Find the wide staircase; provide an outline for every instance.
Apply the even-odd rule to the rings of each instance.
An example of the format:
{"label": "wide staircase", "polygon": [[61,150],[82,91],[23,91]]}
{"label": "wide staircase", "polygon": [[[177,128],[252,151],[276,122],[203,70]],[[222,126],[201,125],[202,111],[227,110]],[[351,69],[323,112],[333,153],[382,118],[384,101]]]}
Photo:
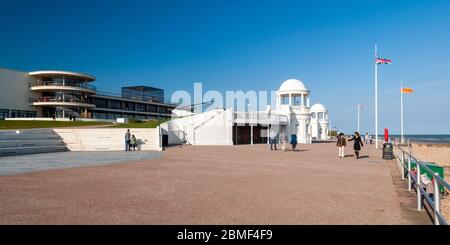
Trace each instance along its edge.
{"label": "wide staircase", "polygon": [[67,151],[69,151],[61,138],[60,138],[58,134],[51,129],[30,129],[26,130],[0,130],[0,156],[19,155],[25,154],[44,153]]}

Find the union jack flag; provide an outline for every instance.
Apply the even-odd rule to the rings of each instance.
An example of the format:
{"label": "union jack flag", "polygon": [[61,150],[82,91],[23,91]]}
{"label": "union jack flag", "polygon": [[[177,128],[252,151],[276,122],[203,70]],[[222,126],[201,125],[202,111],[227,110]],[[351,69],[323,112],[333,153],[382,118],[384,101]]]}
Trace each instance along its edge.
{"label": "union jack flag", "polygon": [[392,60],[383,58],[378,58],[377,56],[376,60],[376,64],[391,64],[392,62]]}

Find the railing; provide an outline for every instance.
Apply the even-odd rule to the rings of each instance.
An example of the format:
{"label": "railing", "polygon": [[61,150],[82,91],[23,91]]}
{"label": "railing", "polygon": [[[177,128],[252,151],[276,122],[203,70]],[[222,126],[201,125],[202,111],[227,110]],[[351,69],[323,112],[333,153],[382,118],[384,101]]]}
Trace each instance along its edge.
{"label": "railing", "polygon": [[96,95],[113,97],[117,97],[123,99],[128,99],[146,102],[151,102],[165,104],[176,106],[180,104],[178,103],[172,102],[168,99],[166,99],[160,100],[160,99],[147,96],[144,96],[144,99],[138,98],[140,96],[136,96],[137,98],[126,97],[122,96],[122,93],[118,92],[114,92],[102,90],[97,90],[96,93],[97,91]]}
{"label": "railing", "polygon": [[269,113],[265,112],[234,112],[234,119],[237,120],[244,120],[245,122],[252,123],[269,123],[273,124],[286,123],[288,122],[288,117],[284,115],[274,114]]}
{"label": "railing", "polygon": [[30,103],[35,102],[66,102],[83,103],[88,104],[87,100],[83,98],[71,97],[67,96],[61,97],[63,96],[46,96],[42,97],[32,97],[29,99]]}
{"label": "railing", "polygon": [[[394,145],[394,148],[399,150],[396,155],[397,160],[401,165],[401,173],[403,181],[407,178],[408,182],[408,190],[411,192],[412,186],[416,185],[417,201],[417,209],[420,211],[422,208],[422,196],[427,201],[429,205],[432,209],[434,214],[434,225],[448,225],[448,222],[445,218],[440,211],[440,206],[441,194],[440,187],[444,187],[444,192],[445,190],[450,191],[450,185],[435,172],[419,160],[412,156],[411,151],[410,145],[408,143],[408,152],[403,149],[398,145]],[[432,182],[433,186],[433,198],[428,194],[422,185],[423,183],[421,173],[421,167],[428,173],[433,176]],[[416,171],[411,170],[411,162],[413,159],[416,163]]]}
{"label": "railing", "polygon": [[87,89],[95,91],[97,90],[96,87],[87,83],[65,83],[63,86],[63,83],[59,82],[30,82],[30,87],[39,86],[60,86],[75,87],[80,88]]}

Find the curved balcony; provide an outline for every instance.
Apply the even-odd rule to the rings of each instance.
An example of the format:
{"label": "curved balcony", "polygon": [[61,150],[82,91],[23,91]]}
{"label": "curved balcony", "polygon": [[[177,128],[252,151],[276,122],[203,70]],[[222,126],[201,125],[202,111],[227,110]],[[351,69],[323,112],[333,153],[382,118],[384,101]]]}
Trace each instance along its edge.
{"label": "curved balcony", "polygon": [[74,97],[66,98],[60,97],[62,96],[54,97],[47,96],[45,97],[31,97],[30,100],[30,104],[34,105],[35,106],[60,106],[79,107],[92,108],[97,107],[93,104],[90,104],[83,99],[79,99]]}
{"label": "curved balcony", "polygon": [[59,90],[76,91],[83,92],[91,94],[95,94],[96,92],[96,87],[86,83],[72,84],[67,84],[63,85],[62,83],[50,82],[31,82],[30,85],[30,90],[35,91],[61,91]]}

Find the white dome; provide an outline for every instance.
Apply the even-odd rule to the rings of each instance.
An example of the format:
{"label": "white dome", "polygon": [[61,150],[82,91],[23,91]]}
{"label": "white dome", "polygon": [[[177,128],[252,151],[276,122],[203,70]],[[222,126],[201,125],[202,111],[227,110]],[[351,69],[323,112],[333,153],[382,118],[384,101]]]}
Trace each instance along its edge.
{"label": "white dome", "polygon": [[282,83],[279,89],[279,92],[299,91],[308,91],[308,90],[304,84],[304,83],[296,79],[289,79]]}
{"label": "white dome", "polygon": [[310,109],[311,112],[322,112],[327,111],[325,107],[321,104],[317,103],[317,104],[312,105]]}

